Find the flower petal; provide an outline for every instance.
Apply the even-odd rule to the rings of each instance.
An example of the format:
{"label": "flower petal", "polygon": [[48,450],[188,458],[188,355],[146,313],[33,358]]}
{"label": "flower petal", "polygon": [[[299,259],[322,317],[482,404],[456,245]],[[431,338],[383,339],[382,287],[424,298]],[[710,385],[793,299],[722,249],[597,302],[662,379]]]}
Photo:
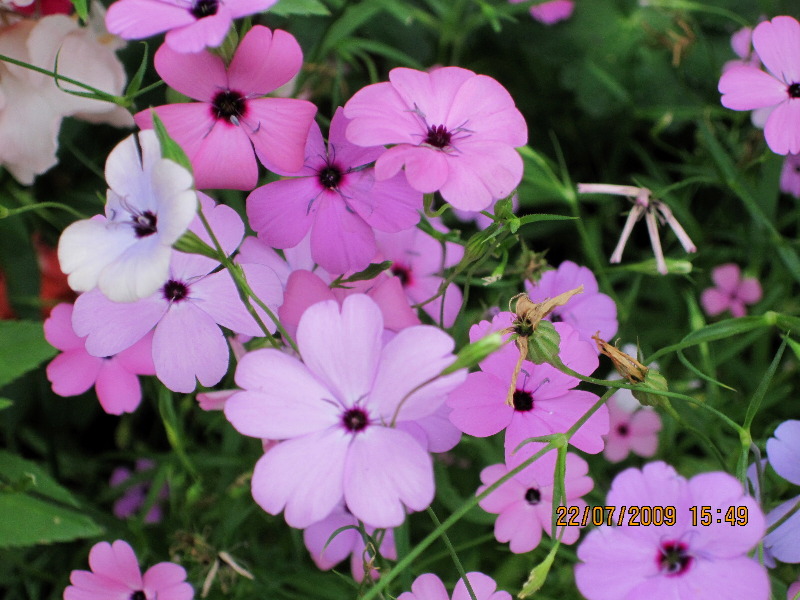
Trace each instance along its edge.
{"label": "flower petal", "polygon": [[[174,49],[168,44],[162,44],[155,54],[154,59],[155,68],[159,75],[169,86],[182,94],[194,99],[209,102],[222,89],[228,88],[228,80],[223,60],[217,55],[207,52],[181,52]],[[114,5],[124,2],[122,0]]]}
{"label": "flower petal", "polygon": [[243,90],[246,95],[263,96],[285,84],[298,73],[302,65],[303,55],[299,44],[294,36],[282,30],[271,31],[267,27],[256,25],[242,39],[228,69],[228,78],[231,88]]}
{"label": "flower petal", "polygon": [[800,23],[794,18],[787,16],[778,16],[769,21],[761,22],[753,32],[752,40],[753,46],[763,64],[775,77],[781,79],[787,84],[800,82]]}

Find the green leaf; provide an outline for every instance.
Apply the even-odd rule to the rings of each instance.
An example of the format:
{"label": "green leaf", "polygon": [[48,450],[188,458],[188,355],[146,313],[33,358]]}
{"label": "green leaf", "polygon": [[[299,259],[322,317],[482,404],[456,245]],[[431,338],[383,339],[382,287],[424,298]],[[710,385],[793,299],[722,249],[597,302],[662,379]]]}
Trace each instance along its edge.
{"label": "green leaf", "polygon": [[721,340],[727,338],[771,325],[766,316],[762,315],[728,319],[707,326],[692,332],[683,338],[681,342],[661,349],[644,361],[649,363],[668,353],[703,343]]}
{"label": "green leaf", "polygon": [[27,321],[0,321],[0,387],[4,386],[25,373],[32,370],[44,361],[54,356],[58,351],[45,340],[42,323]]}
{"label": "green leaf", "polygon": [[71,0],[77,14],[81,20],[85,23],[88,19],[88,4],[87,0]]}
{"label": "green leaf", "polygon": [[534,594],[541,589],[552,566],[557,551],[561,541],[557,541],[543,561],[534,567],[530,573],[528,579],[521,590],[518,594],[518,598],[524,599]]}
{"label": "green leaf", "polygon": [[130,81],[125,91],[125,97],[133,97],[141,89],[141,85],[149,63],[148,62],[149,49],[147,42],[141,42],[144,46],[144,51],[141,62],[136,72]]}
{"label": "green leaf", "polygon": [[367,281],[372,279],[382,272],[391,267],[393,261],[384,261],[380,263],[373,263],[360,272],[356,273],[345,279],[338,278],[333,282],[331,283],[330,287],[344,287],[342,284],[350,283],[360,281]]}
{"label": "green leaf", "polygon": [[79,508],[79,504],[69,491],[61,486],[41,467],[36,463],[22,458],[8,451],[0,450],[0,481],[12,485],[26,479],[30,485],[25,485],[23,489],[19,488],[15,491],[34,492],[39,495],[60,503]]}
{"label": "green leaf", "polygon": [[180,145],[170,137],[163,123],[155,111],[152,111],[153,126],[159,140],[163,157],[172,160],[185,168],[191,173],[193,173],[191,163]]}
{"label": "green leaf", "polygon": [[13,405],[13,403],[10,399],[6,398],[0,398],[0,410],[3,410]]}
{"label": "green leaf", "polygon": [[318,0],[280,0],[278,3],[269,9],[270,14],[274,14],[280,16],[301,15],[308,16],[312,15],[327,16],[331,14],[324,4]]}

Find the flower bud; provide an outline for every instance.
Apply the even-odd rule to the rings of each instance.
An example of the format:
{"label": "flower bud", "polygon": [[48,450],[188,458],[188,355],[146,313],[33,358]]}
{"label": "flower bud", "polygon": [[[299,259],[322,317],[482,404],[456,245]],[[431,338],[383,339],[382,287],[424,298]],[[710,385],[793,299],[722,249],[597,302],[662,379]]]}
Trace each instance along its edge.
{"label": "flower bud", "polygon": [[[669,404],[669,399],[659,393],[633,389],[632,394],[642,405],[654,407],[662,407]],[[646,374],[641,386],[649,389],[661,391],[668,391],[668,385],[664,376],[659,372],[653,369],[649,369]]]}
{"label": "flower bud", "polygon": [[556,365],[560,363],[559,353],[560,349],[560,336],[551,322],[542,319],[533,332],[528,338],[528,360],[536,364],[548,363]]}

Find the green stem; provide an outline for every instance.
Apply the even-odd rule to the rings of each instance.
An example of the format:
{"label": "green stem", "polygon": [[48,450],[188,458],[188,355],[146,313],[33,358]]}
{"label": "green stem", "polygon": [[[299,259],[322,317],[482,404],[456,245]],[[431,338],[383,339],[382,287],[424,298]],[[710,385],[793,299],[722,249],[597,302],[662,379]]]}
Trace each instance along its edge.
{"label": "green stem", "polygon": [[56,202],[40,202],[17,208],[9,209],[0,205],[0,219],[10,217],[15,215],[42,208],[51,208],[60,209],[68,212],[80,219],[84,219],[85,216],[72,207]]}
{"label": "green stem", "polygon": [[[465,570],[447,534],[443,530],[441,537],[452,559],[461,579],[463,580],[471,600],[477,600],[475,593],[469,581]],[[432,508],[428,507],[427,511],[436,528],[441,527],[441,523]]]}

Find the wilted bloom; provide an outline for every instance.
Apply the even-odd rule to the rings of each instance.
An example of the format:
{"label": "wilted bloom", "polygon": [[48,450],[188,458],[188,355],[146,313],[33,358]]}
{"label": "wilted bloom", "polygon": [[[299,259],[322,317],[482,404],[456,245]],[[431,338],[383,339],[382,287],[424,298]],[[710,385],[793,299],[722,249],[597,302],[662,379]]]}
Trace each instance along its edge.
{"label": "wilted bloom", "polygon": [[142,575],[135,553],[126,541],[117,540],[111,544],[107,542],[100,542],[92,547],[89,556],[90,571],[74,570],[70,576],[71,585],[64,590],[63,600],[98,600],[102,598],[109,600],[191,600],[195,594],[192,586],[186,582],[186,572],[184,568],[172,562],[161,562],[151,567]]}
{"label": "wilted bloom", "polygon": [[184,233],[196,214],[197,198],[190,172],[171,160],[163,158],[156,134],[152,131],[142,131],[137,140],[132,134],[114,148],[106,161],[105,174],[109,186],[105,215],[75,222],[65,229],[59,241],[58,255],[62,270],[67,274],[70,286],[77,291],[88,291],[97,287],[113,302],[132,302],[150,295],[167,281],[173,243]]}
{"label": "wilted bloom", "polygon": [[718,89],[722,94],[721,105],[734,110],[750,110],[764,108],[773,108],[765,124],[765,138],[770,149],[777,154],[800,154],[800,51],[800,22],[789,16],[778,16],[771,20],[760,23],[753,32],[752,41],[755,51],[769,73],[765,73],[756,66],[746,65],[735,66],[726,70],[720,79]]}
{"label": "wilted bloom", "polygon": [[[605,458],[611,462],[619,462],[625,459],[630,452],[648,458],[654,455],[658,446],[658,433],[662,427],[661,419],[656,411],[648,407],[641,407],[629,390],[618,390],[607,402],[609,414],[609,432],[605,439],[605,446],[603,452]],[[629,398],[636,403],[631,409],[627,403]],[[619,401],[621,395],[626,399]],[[623,391],[628,393],[623,396]]]}
{"label": "wilted bloom", "polygon": [[[764,544],[774,558],[786,563],[800,563],[800,509],[800,496],[797,496],[773,509],[767,516],[767,526],[772,526],[791,511],[796,511],[773,530],[765,535]],[[773,437],[767,441],[767,450],[769,461],[778,475],[796,485],[800,485],[800,420],[789,420],[780,424],[776,429]]]}
{"label": "wilted bloom", "polygon": [[696,247],[685,231],[675,218],[671,210],[666,204],[651,197],[651,191],[646,188],[608,184],[578,184],[578,193],[590,193],[620,195],[633,199],[634,205],[630,212],[619,241],[611,257],[609,263],[620,263],[623,251],[635,223],[644,215],[656,261],[658,272],[664,275],[669,272],[664,258],[658,231],[658,220],[669,225],[678,238],[685,251],[691,253],[696,252]]}
{"label": "wilted bloom", "polygon": [[[155,54],[155,67],[160,77],[172,88],[200,102],[172,104],[154,108],[169,133],[186,153],[192,164],[198,189],[225,188],[252,190],[258,178],[258,166],[254,151],[281,170],[297,171],[303,164],[306,139],[317,108],[308,101],[285,98],[266,98],[262,97],[289,81],[302,66],[302,52],[296,39],[289,33],[256,25],[242,39],[229,65],[224,64],[222,58],[208,51],[191,54],[182,54],[163,44]],[[152,117],[149,109],[135,114],[136,123],[143,128],[152,128]]]}
{"label": "wilted bloom", "polygon": [[109,7],[106,20],[109,31],[126,39],[139,39],[149,37],[166,31],[165,43],[175,51],[185,53],[198,53],[206,47],[215,47],[221,45],[234,19],[262,12],[271,7],[278,0],[118,0]]}
{"label": "wilted bloom", "polygon": [[443,198],[457,208],[468,210],[483,210],[495,200],[509,196],[522,179],[523,163],[515,148],[527,144],[527,126],[509,93],[495,79],[458,67],[442,67],[428,73],[406,68],[395,68],[389,74],[390,81],[371,85],[361,89],[345,104],[344,113],[351,121],[347,129],[347,138],[355,144],[363,146],[395,145],[378,158],[375,168],[377,179],[390,179],[404,166],[407,180],[414,189],[424,193],[440,192]]}
{"label": "wilted bloom", "polygon": [[[494,529],[496,539],[501,542],[509,542],[511,553],[528,553],[539,545],[543,531],[552,537],[559,537],[552,535],[553,500],[556,451],[551,451],[502,484],[479,503],[482,508],[488,512],[498,514]],[[574,506],[581,510],[588,505],[581,497],[593,489],[593,481],[588,475],[588,463],[576,454],[567,452],[565,478],[565,506]],[[502,463],[483,468],[480,476],[483,484],[475,494],[479,494],[509,472],[510,468]],[[568,525],[561,539],[562,543],[571,544],[579,538],[579,526]]]}
{"label": "wilted bloom", "polygon": [[[765,600],[769,597],[769,581],[765,567],[746,555],[760,540],[765,532],[764,516],[756,501],[745,494],[739,481],[728,473],[714,472],[697,475],[688,481],[663,462],[646,464],[642,470],[630,468],[617,475],[604,505],[615,507],[613,526],[603,525],[589,533],[578,548],[579,563],[575,568],[576,585],[588,600]],[[621,515],[622,506],[640,508],[631,522],[631,512]],[[723,520],[729,515],[734,517],[735,525]]]}
{"label": "wilted bloom", "polygon": [[762,298],[762,291],[760,283],[754,278],[742,278],[739,266],[731,262],[714,268],[712,272],[712,278],[716,287],[705,289],[701,296],[701,304],[708,315],[715,316],[727,310],[735,317],[743,317],[746,313],[745,304],[756,304]]}
{"label": "wilted bloom", "polygon": [[328,272],[337,274],[365,269],[376,254],[374,229],[395,232],[413,227],[419,220],[418,210],[422,208],[422,195],[410,187],[401,173],[383,181],[375,181],[374,169],[368,166],[386,150],[381,146],[365,148],[353,145],[344,138],[347,122],[340,108],[332,119],[327,148],[318,125],[313,123],[305,147],[305,161],[302,169],[295,172],[273,170],[290,178],[272,182],[253,191],[247,198],[247,213],[252,227],[263,241],[273,247],[283,249],[296,247],[310,231],[311,254],[315,262]]}
{"label": "wilted bloom", "polygon": [[800,199],[800,154],[789,154],[785,158],[781,173],[780,182],[780,188],[782,192],[793,195],[796,198]]}
{"label": "wilted bloom", "polygon": [[225,415],[239,432],[253,437],[282,440],[257,462],[252,479],[252,491],[256,502],[270,514],[283,513],[289,526],[304,528],[327,517],[342,499],[354,517],[376,528],[396,527],[404,521],[406,510],[422,510],[431,503],[434,493],[432,459],[416,437],[394,426],[405,421],[417,421],[435,413],[451,390],[464,381],[464,370],[436,379],[443,369],[454,362],[453,339],[436,327],[421,325],[404,329],[387,343],[383,343],[384,322],[378,306],[364,294],[346,297],[341,307],[334,300],[323,301],[307,309],[300,320],[296,339],[303,362],[275,349],[262,349],[247,354],[238,365],[235,382],[245,390],[231,397],[225,406]]}
{"label": "wilted bloom", "polygon": [[[416,578],[412,585],[411,592],[405,592],[399,596],[397,600],[472,600],[463,579],[459,579],[455,586],[451,599],[442,581],[435,574],[427,573]],[[491,577],[479,572],[470,572],[466,575],[477,600],[511,600],[511,595],[504,591],[496,591],[497,584]]]}
{"label": "wilted bloom", "polygon": [[[532,17],[543,24],[551,25],[566,19],[570,18],[574,10],[575,4],[574,0],[550,0],[544,2],[531,5],[529,11]],[[511,3],[518,4],[524,0],[510,0]]]}

